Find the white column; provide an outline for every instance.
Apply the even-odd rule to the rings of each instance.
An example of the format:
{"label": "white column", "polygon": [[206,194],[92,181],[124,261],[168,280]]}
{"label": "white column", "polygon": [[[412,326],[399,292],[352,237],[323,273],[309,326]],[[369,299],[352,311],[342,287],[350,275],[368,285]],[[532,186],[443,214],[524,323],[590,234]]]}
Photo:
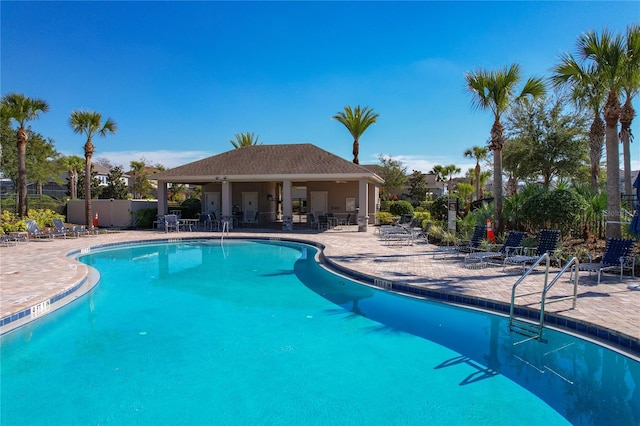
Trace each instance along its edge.
{"label": "white column", "polygon": [[228,221],[229,225],[228,225],[230,229],[233,225],[232,208],[232,187],[231,183],[226,180],[222,182],[221,203],[221,221]]}
{"label": "white column", "polygon": [[361,179],[359,182],[359,199],[358,222],[358,232],[366,232],[369,218],[368,213],[368,183],[366,179]]}
{"label": "white column", "polygon": [[283,224],[283,230],[291,230],[293,221],[292,214],[292,200],[291,196],[292,188],[292,182],[289,180],[284,180],[282,186]]}
{"label": "white column", "polygon": [[157,214],[160,216],[164,215],[168,213],[167,206],[167,182],[159,181],[158,180],[157,197]]}

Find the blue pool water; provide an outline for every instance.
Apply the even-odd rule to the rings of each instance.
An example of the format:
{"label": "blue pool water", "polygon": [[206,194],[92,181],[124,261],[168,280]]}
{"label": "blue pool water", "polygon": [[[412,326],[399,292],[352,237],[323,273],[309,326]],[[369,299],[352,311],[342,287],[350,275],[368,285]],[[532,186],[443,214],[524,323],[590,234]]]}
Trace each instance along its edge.
{"label": "blue pool water", "polygon": [[523,338],[508,332],[506,320],[499,316],[406,297],[367,287],[324,270],[312,259],[317,249],[292,243],[231,240],[222,246],[216,241],[147,244],[95,252],[79,259],[101,271],[101,282],[95,290],[65,308],[1,338],[1,424],[111,424],[116,425],[213,424],[236,425],[261,424],[330,425],[447,424],[595,424],[640,425],[640,363],[580,339],[546,330],[547,344],[533,341],[513,346]]}

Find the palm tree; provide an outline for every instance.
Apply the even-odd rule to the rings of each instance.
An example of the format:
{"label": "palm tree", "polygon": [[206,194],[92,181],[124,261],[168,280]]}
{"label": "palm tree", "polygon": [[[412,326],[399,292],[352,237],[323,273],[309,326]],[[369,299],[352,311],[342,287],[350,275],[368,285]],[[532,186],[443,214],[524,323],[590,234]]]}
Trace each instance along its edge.
{"label": "palm tree", "polygon": [[38,118],[41,112],[46,112],[50,109],[46,101],[40,99],[30,98],[18,93],[11,93],[4,96],[1,101],[3,118],[16,121],[18,125],[18,129],[16,133],[17,144],[18,170],[18,198],[17,213],[19,217],[23,217],[27,216],[27,182],[26,159],[26,149],[29,137],[25,126],[26,122],[33,120]]}
{"label": "palm tree", "polygon": [[443,167],[442,170],[442,174],[447,178],[448,182],[447,189],[450,194],[453,190],[452,186],[453,180],[453,175],[461,172],[460,168],[452,164],[453,165],[448,165]]}
{"label": "palm tree", "polygon": [[502,210],[503,199],[502,180],[502,149],[505,141],[504,130],[501,120],[502,116],[510,110],[513,105],[530,97],[536,98],[545,94],[546,88],[542,78],[528,78],[521,92],[516,96],[515,91],[516,86],[521,80],[520,66],[516,64],[512,65],[501,70],[479,70],[465,74],[467,89],[473,94],[472,105],[483,110],[489,110],[493,113],[494,121],[491,131],[491,137],[488,149],[493,151],[494,168],[493,179],[495,221],[495,229],[497,233],[503,233]]}
{"label": "palm tree", "polygon": [[476,159],[475,173],[475,177],[474,181],[475,185],[475,194],[476,200],[480,198],[480,178],[481,168],[479,162],[487,158],[488,150],[483,147],[475,146],[470,149],[468,149],[464,152],[464,156],[467,157]]}
{"label": "palm tree", "polygon": [[618,131],[618,122],[620,118],[621,108],[619,95],[623,82],[625,74],[626,57],[623,38],[619,35],[614,37],[610,32],[605,30],[602,34],[591,31],[580,36],[577,43],[579,58],[584,61],[591,62],[595,65],[598,82],[607,93],[607,99],[604,108],[606,157],[607,179],[607,221],[606,238],[621,238],[620,211],[619,162]]}
{"label": "palm tree", "polygon": [[588,108],[594,116],[589,132],[591,182],[590,186],[593,191],[597,191],[600,168],[600,162],[602,157],[605,138],[605,125],[601,115],[605,96],[605,92],[598,81],[597,70],[593,64],[586,64],[578,62],[570,53],[560,57],[560,63],[552,69],[554,73],[551,78],[552,83],[557,87],[565,87],[569,89],[573,101],[578,108]]}
{"label": "palm tree", "polygon": [[249,133],[250,132],[245,132],[234,135],[235,141],[233,139],[229,141],[234,147],[236,149],[247,146],[258,145],[262,145],[263,143],[258,141],[259,135],[255,137],[253,132]]}
{"label": "palm tree", "polygon": [[92,227],[91,177],[91,171],[92,165],[91,161],[95,148],[92,142],[92,138],[96,133],[103,137],[110,133],[115,134],[117,130],[117,125],[110,117],[103,123],[101,114],[97,112],[85,111],[73,111],[70,116],[69,123],[75,133],[86,135],[87,140],[84,146],[85,158],[85,193],[86,221],[88,229]]}
{"label": "palm tree", "polygon": [[623,146],[623,156],[625,189],[624,193],[628,196],[632,194],[631,168],[630,159],[630,144],[633,140],[633,136],[631,133],[631,124],[635,115],[635,111],[632,104],[633,97],[638,94],[640,87],[640,25],[635,24],[627,29],[626,40],[626,58],[624,70],[624,75],[622,83],[622,89],[626,99],[620,113],[620,122],[621,126],[620,135],[620,139]]}
{"label": "palm tree", "polygon": [[338,112],[335,116],[331,117],[343,124],[351,134],[354,139],[353,146],[353,163],[359,164],[359,139],[368,127],[376,122],[379,114],[373,112],[373,110],[366,106],[362,108],[358,105],[353,109],[349,106],[344,107],[344,112]]}
{"label": "palm tree", "polygon": [[70,195],[71,199],[77,199],[77,193],[78,173],[82,168],[84,164],[84,160],[80,157],[75,155],[63,157],[61,162],[63,167],[67,170],[68,174],[70,191]]}

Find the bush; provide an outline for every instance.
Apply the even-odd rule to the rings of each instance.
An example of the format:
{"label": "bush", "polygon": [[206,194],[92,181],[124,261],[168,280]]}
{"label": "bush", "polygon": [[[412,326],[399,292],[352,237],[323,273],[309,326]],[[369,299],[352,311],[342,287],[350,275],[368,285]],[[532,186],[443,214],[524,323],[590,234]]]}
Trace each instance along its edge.
{"label": "bush", "polygon": [[447,220],[448,214],[448,196],[439,196],[430,204],[429,209],[431,215],[434,220]]}
{"label": "bush", "polygon": [[136,212],[136,221],[134,225],[138,228],[148,229],[153,227],[153,223],[156,219],[157,215],[157,208],[150,208],[146,209],[141,209]]}
{"label": "bush", "polygon": [[564,189],[556,189],[558,190],[545,191],[537,193],[526,199],[522,205],[522,214],[523,218],[530,229],[535,230],[543,228],[566,229],[571,229],[573,225],[579,223],[581,217],[581,213],[587,208],[587,204],[583,197],[573,191]]}
{"label": "bush", "polygon": [[201,203],[200,199],[194,198],[190,198],[181,203],[180,208],[183,218],[196,218],[201,211]]}
{"label": "bush", "polygon": [[389,212],[394,216],[400,216],[405,214],[409,214],[413,215],[414,211],[413,207],[410,202],[403,200],[395,201],[390,204],[389,208]]}
{"label": "bush", "polygon": [[387,212],[379,212],[374,214],[377,219],[379,224],[383,225],[390,224],[394,221],[392,219],[393,215],[391,213]]}

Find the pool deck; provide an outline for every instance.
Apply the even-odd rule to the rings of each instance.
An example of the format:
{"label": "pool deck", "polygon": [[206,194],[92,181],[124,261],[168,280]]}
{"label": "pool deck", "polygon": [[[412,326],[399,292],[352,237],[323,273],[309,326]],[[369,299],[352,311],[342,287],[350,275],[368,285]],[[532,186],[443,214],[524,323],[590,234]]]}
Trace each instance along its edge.
{"label": "pool deck", "polygon": [[[245,229],[233,230],[228,237],[254,237],[303,240],[323,245],[325,258],[331,264],[369,278],[378,278],[393,283],[394,288],[410,288],[413,293],[437,294],[450,301],[490,308],[500,305],[503,309],[510,304],[512,287],[522,272],[495,266],[481,268],[465,266],[463,257],[440,253],[437,246],[422,241],[411,245],[386,245],[375,233],[375,227],[370,227],[368,232],[358,232],[355,226],[321,232],[313,231],[277,232],[258,229],[249,231]],[[56,296],[95,278],[90,268],[67,256],[71,252],[97,246],[144,240],[208,237],[220,237],[220,232],[191,232],[167,233],[155,231],[119,231],[96,236],[65,239],[39,239],[7,247],[0,247],[0,320],[45,303]],[[574,310],[570,300],[546,304],[545,311],[559,320],[558,325],[568,321],[568,328],[581,333],[582,328],[595,325],[595,334],[604,333],[609,344],[619,338],[622,343],[613,345],[624,348],[630,345],[629,354],[635,358],[640,356],[640,291],[629,290],[628,285],[640,285],[640,279],[627,277],[620,283],[616,275],[604,274],[600,285],[596,285],[596,275],[582,272],[579,279],[577,304]],[[572,295],[573,285],[567,273],[561,277],[548,295],[548,300]],[[543,288],[544,276],[542,269],[523,280],[521,293],[538,292]],[[540,294],[517,298],[517,306],[539,310]],[[65,303],[79,297],[80,289],[64,299]],[[2,325],[0,331],[5,332],[10,327]],[[41,310],[50,310],[48,305]],[[594,338],[592,329],[589,337]]]}

